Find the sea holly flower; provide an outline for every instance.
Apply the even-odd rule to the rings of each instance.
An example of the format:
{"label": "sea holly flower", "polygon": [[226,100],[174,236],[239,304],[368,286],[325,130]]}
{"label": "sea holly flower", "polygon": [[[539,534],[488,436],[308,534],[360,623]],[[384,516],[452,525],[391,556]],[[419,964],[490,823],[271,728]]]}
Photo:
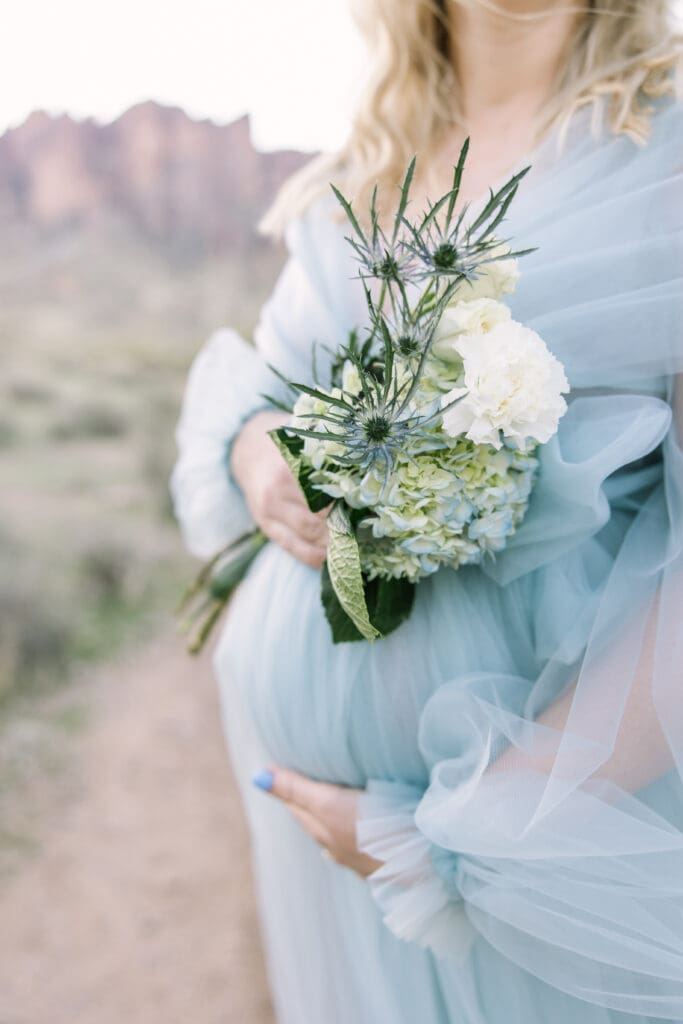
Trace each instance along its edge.
{"label": "sea holly flower", "polygon": [[380,223],[377,208],[377,187],[373,191],[370,209],[370,226],[368,230],[364,229],[356,216],[351,204],[336,186],[332,185],[332,190],[347,216],[352,229],[352,234],[346,238],[361,266],[361,276],[382,281],[386,284],[403,285],[411,276],[412,256],[406,248],[400,233],[412,183],[416,162],[414,157],[407,170],[401,189],[401,193],[397,211],[393,223],[393,230],[388,237]]}
{"label": "sea holly flower", "polygon": [[504,218],[522,180],[528,172],[528,167],[513,176],[496,192],[491,191],[489,199],[475,220],[470,220],[470,205],[465,203],[457,216],[455,212],[469,145],[468,139],[462,149],[454,173],[452,188],[435,203],[430,204],[421,221],[415,225],[403,217],[408,233],[405,246],[415,259],[417,267],[414,277],[418,280],[428,279],[437,282],[444,278],[458,283],[476,282],[484,265],[503,260],[507,261],[531,251],[525,250],[514,253],[496,237],[496,230]]}

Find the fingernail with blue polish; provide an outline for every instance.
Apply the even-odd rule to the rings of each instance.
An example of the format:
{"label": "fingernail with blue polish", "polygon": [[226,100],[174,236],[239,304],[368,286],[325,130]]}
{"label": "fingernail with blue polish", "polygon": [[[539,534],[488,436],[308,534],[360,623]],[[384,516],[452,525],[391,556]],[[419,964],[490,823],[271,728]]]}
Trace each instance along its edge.
{"label": "fingernail with blue polish", "polygon": [[273,781],[273,773],[269,770],[261,770],[252,777],[252,783],[257,787],[265,791],[269,791],[272,789]]}

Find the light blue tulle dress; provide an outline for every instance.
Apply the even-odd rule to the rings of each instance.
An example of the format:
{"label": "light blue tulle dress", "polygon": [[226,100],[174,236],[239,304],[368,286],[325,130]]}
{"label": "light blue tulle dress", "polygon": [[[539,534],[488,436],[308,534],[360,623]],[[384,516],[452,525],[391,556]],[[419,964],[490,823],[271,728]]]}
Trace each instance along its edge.
{"label": "light blue tulle dress", "polygon": [[[676,376],[683,371],[683,110],[673,100],[660,100],[645,148],[623,137],[591,137],[587,115],[576,115],[561,153],[551,137],[542,144],[506,223],[517,247],[539,246],[523,263],[512,315],[539,332],[564,364],[573,391],[558,434],[543,450],[541,474],[527,518],[496,561],[437,574],[419,585],[414,614],[397,632],[375,643],[333,645],[319,600],[319,574],[271,543],[262,551],[232,602],[215,655],[228,744],[250,824],[266,957],[278,1024],[612,1024],[661,1019],[683,1021],[683,401]],[[326,197],[293,222],[286,233],[290,257],[261,316],[253,348],[227,326],[214,332],[192,366],[178,432],[179,456],[171,482],[177,513],[191,551],[206,557],[252,525],[246,503],[228,471],[227,452],[241,425],[276,387],[268,361],[297,381],[310,379],[312,343],[340,344],[363,317],[364,303],[350,251]],[[318,778],[365,789],[359,807],[358,844],[384,863],[367,881],[327,860],[280,803],[253,788],[250,776],[272,762]],[[547,725],[543,716],[563,694],[571,709],[561,724]]]}

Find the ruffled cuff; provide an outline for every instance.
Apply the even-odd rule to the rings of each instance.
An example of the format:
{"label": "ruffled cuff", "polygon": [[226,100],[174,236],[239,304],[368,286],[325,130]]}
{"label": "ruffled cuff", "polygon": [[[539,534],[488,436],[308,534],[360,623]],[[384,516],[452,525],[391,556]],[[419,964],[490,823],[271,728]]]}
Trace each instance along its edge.
{"label": "ruffled cuff", "polygon": [[370,780],[359,800],[356,834],[358,849],[384,863],[367,878],[374,899],[383,913],[384,923],[395,936],[429,949],[440,957],[465,960],[474,934],[455,883],[458,855],[434,845],[416,827],[413,815],[424,794],[419,788],[402,783]]}

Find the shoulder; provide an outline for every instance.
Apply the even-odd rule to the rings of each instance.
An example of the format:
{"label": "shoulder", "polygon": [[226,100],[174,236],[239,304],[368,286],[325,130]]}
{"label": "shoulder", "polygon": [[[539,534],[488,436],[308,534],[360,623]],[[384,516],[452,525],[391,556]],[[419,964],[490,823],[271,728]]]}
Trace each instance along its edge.
{"label": "shoulder", "polygon": [[596,131],[591,122],[591,112],[587,109],[578,112],[574,120],[571,133],[565,143],[556,146],[551,138],[545,149],[546,164],[537,178],[538,194],[533,197],[547,211],[554,210],[556,215],[582,219],[595,216],[597,226],[607,217],[619,235],[637,217],[651,224],[670,211],[672,199],[677,196],[683,209],[683,103],[679,98],[663,97],[649,101],[650,112],[649,129],[646,139],[637,141],[624,133],[614,134],[605,127]]}
{"label": "shoulder", "polygon": [[648,121],[647,136],[642,140],[636,140],[624,133],[614,134],[605,130],[595,141],[593,150],[596,166],[601,166],[604,181],[613,180],[615,194],[657,185],[683,173],[683,103],[680,98],[667,96],[651,100],[647,103]]}
{"label": "shoulder", "polygon": [[321,191],[307,203],[305,207],[289,220],[284,231],[284,238],[290,258],[300,266],[322,295],[327,297],[329,301],[336,297],[342,281],[356,272],[357,267],[352,258],[350,246],[344,238],[347,232],[345,218],[339,216],[340,206],[328,184],[327,188]]}
{"label": "shoulder", "polygon": [[683,137],[683,95],[661,97],[651,102],[652,109],[651,118],[651,136],[655,138],[665,134],[673,133],[680,144]]}
{"label": "shoulder", "polygon": [[657,169],[660,177],[670,174],[683,172],[683,97],[667,97],[656,102],[651,117],[648,139],[642,148],[643,162],[649,161],[653,169]]}
{"label": "shoulder", "polygon": [[325,151],[313,156],[301,167],[285,181],[278,191],[272,204],[259,223],[259,231],[264,234],[286,242],[299,221],[307,219],[311,214],[316,212],[324,196],[331,195],[330,180],[338,184],[344,170],[344,158],[342,153]]}
{"label": "shoulder", "polygon": [[288,249],[293,255],[298,255],[314,242],[328,240],[335,232],[338,236],[341,230],[340,223],[335,217],[338,206],[330,189],[320,192],[311,199],[287,221],[284,230],[284,239]]}
{"label": "shoulder", "polygon": [[648,233],[660,231],[667,235],[679,234],[683,226],[683,101],[679,98],[667,98],[656,101],[651,117],[648,137],[645,143],[634,146],[630,159],[625,160],[622,174],[619,179],[620,189],[630,206],[639,210]]}
{"label": "shoulder", "polygon": [[328,187],[307,204],[305,208],[288,222],[284,234],[290,263],[296,266],[300,278],[336,321],[346,332],[366,318],[367,312],[354,252],[347,239],[349,232],[348,222],[328,182]]}

